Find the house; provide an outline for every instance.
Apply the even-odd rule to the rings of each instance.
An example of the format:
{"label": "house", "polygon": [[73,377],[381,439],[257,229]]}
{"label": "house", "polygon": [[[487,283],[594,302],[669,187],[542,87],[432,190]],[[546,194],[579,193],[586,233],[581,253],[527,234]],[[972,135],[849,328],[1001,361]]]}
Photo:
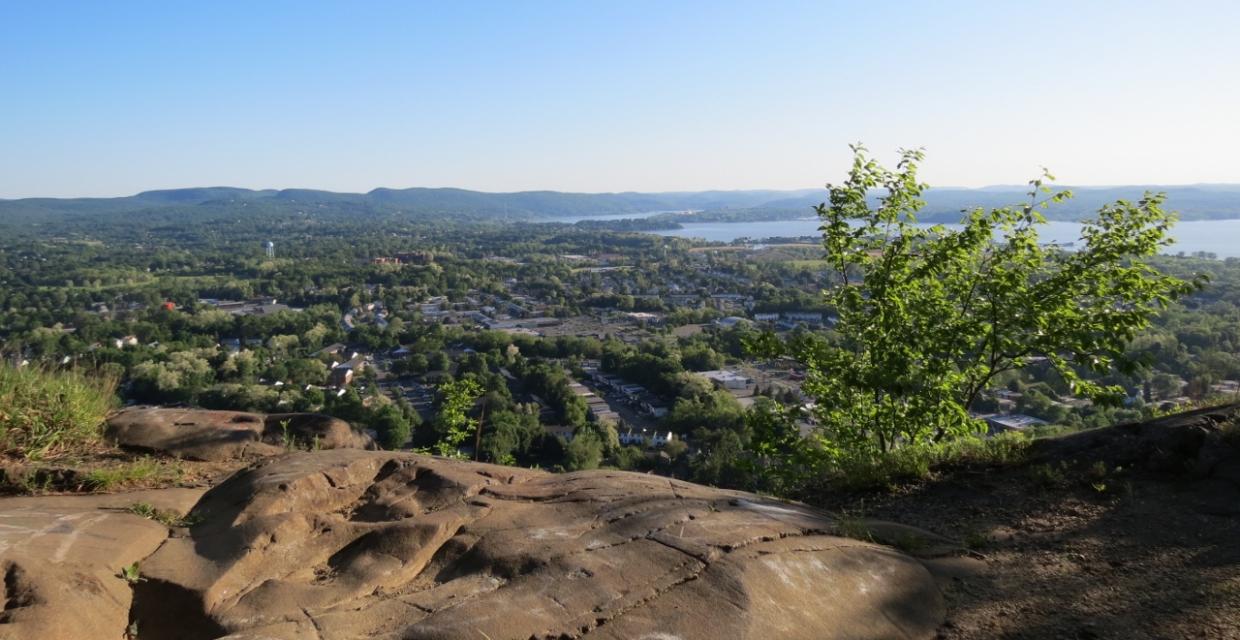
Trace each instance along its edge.
{"label": "house", "polygon": [[754,313],[754,320],[758,322],[774,322],[778,321],[779,317],[779,312],[773,312],[769,313]]}
{"label": "house", "polygon": [[675,435],[669,431],[664,433],[656,432],[651,435],[649,443],[654,447],[663,447],[675,439]]}
{"label": "house", "polygon": [[630,322],[639,326],[656,325],[663,323],[663,315],[647,312],[628,312],[625,315]]}
{"label": "house", "polygon": [[799,312],[786,312],[782,315],[788,321],[796,323],[804,323],[818,325],[822,324],[824,315],[820,312],[807,312],[801,311]]}
{"label": "house", "polygon": [[128,347],[137,347],[139,343],[138,337],[132,335],[128,335],[114,340],[115,348],[120,349]]}
{"label": "house", "polygon": [[749,319],[737,316],[729,316],[727,317],[721,318],[715,321],[716,325],[722,328],[732,328],[742,324],[748,324],[751,322]]}
{"label": "house", "polygon": [[352,382],[354,378],[354,374],[353,369],[344,366],[340,366],[331,370],[329,374],[328,381],[329,385],[342,389]]}
{"label": "house", "polygon": [[571,442],[574,436],[574,427],[567,425],[549,425],[544,427],[547,432],[551,435],[562,439],[567,442]]}
{"label": "house", "polygon": [[642,386],[637,384],[626,384],[621,386],[619,390],[631,399],[635,399],[640,396],[646,393],[646,389]]}
{"label": "house", "polygon": [[667,416],[670,411],[667,407],[657,400],[654,396],[648,394],[640,403],[643,410],[647,412],[651,416],[655,418],[662,418]]}
{"label": "house", "polygon": [[321,355],[336,356],[343,356],[346,349],[346,345],[339,343],[334,343],[321,349],[314,354],[317,356]]}
{"label": "house", "polygon": [[1022,431],[1039,426],[1047,425],[1047,422],[1038,418],[1022,414],[997,414],[985,417],[989,430],[990,435],[995,435],[1007,431]]}
{"label": "house", "polygon": [[364,371],[367,365],[366,356],[355,354],[350,360],[334,365],[329,373],[329,384],[338,387],[343,387],[348,385],[355,379],[356,375]]}
{"label": "house", "polygon": [[618,435],[618,437],[620,444],[628,446],[628,445],[643,446],[646,444],[646,435],[644,431],[636,432],[630,429]]}
{"label": "house", "polygon": [[708,380],[717,388],[733,390],[742,390],[747,388],[754,381],[735,371],[721,370],[711,370],[697,373]]}

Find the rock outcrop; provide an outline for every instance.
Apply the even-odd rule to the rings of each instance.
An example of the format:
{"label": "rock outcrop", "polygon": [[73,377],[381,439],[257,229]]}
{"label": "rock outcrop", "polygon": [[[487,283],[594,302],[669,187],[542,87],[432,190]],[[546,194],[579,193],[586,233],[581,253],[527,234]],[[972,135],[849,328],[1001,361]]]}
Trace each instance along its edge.
{"label": "rock outcrop", "polygon": [[350,426],[347,422],[327,415],[306,413],[272,414],[149,407],[135,407],[122,410],[108,419],[105,438],[125,449],[156,452],[187,459],[209,461],[244,460],[283,454],[290,444],[305,448],[335,449],[340,448],[375,449],[372,438]]}
{"label": "rock outcrop", "polygon": [[168,536],[167,527],[124,511],[124,507],[143,500],[163,506],[188,508],[203,492],[199,490],[176,489],[114,496],[13,498],[0,499],[0,593],[3,597],[3,610],[0,614],[0,640],[121,638],[129,624],[132,590],[120,574],[122,569],[150,555]]}
{"label": "rock outcrop", "polygon": [[171,537],[141,565],[145,581],[136,585],[132,615],[144,638],[323,639],[590,638],[668,640],[771,638],[930,638],[944,617],[944,605],[932,577],[919,561],[888,547],[834,535],[838,524],[826,514],[798,505],[646,475],[603,471],[556,474],[406,454],[343,450],[291,454],[260,461],[208,492],[191,513],[198,523],[184,537]]}

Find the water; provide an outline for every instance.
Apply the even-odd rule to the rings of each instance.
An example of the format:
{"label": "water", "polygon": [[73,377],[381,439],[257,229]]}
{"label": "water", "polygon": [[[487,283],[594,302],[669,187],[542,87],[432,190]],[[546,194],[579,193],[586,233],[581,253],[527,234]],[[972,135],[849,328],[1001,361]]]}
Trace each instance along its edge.
{"label": "water", "polygon": [[[656,231],[660,235],[703,239],[709,241],[730,242],[739,238],[750,238],[756,240],[773,237],[821,236],[818,218],[756,222],[711,223],[682,223],[683,229]],[[1176,223],[1171,232],[1176,242],[1163,251],[1168,254],[1206,252],[1216,254],[1219,258],[1240,257],[1240,219],[1226,220],[1192,221]],[[1041,242],[1059,244],[1080,243],[1081,223],[1052,221],[1041,227],[1039,233]],[[958,225],[944,225],[950,228],[959,228]]]}

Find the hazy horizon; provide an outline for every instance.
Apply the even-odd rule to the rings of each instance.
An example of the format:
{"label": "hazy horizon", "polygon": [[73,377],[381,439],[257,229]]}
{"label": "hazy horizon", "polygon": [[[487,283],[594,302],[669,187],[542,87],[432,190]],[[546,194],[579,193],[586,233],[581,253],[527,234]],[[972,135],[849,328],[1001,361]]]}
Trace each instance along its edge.
{"label": "hazy horizon", "polygon": [[[178,191],[201,189],[245,189],[256,192],[270,191],[275,192],[291,190],[318,191],[346,195],[363,195],[380,190],[400,191],[417,189],[436,190],[456,189],[491,195],[504,195],[541,192],[590,195],[611,195],[634,194],[665,195],[675,194],[769,192],[779,194],[821,190],[826,191],[826,186],[782,189],[730,189],[724,188],[692,190],[652,191],[619,190],[601,191],[563,191],[551,189],[526,189],[518,191],[490,191],[449,186],[408,186],[402,187],[380,186],[358,191],[336,191],[307,186],[267,187],[260,188],[240,187],[233,185],[193,185],[185,186],[143,190],[126,194],[98,196],[94,195],[70,196],[40,195],[13,197],[0,197],[0,201],[35,199],[104,199],[134,197],[144,193]],[[1217,188],[1240,191],[1240,182],[1234,183],[1135,184],[1072,185],[1055,183],[1058,188],[1081,190],[1104,190],[1129,188],[1172,189],[1201,188]],[[931,185],[929,190],[950,191],[1022,191],[1028,189],[1028,185],[1010,184],[996,184],[971,187],[955,185]]]}
{"label": "hazy horizon", "polygon": [[881,160],[892,160],[899,147],[925,148],[924,180],[947,189],[1019,184],[1049,167],[1065,186],[1240,184],[1240,168],[1230,158],[1240,139],[1232,111],[1240,101],[1240,44],[1229,33],[1240,20],[1240,6],[1222,1],[1175,5],[1057,2],[1033,7],[962,1],[922,6],[787,3],[777,12],[759,4],[635,2],[612,6],[541,3],[426,6],[380,3],[363,6],[286,2],[252,6],[235,3],[189,6],[50,3],[0,6],[0,141],[0,197],[119,197],[146,191],[219,185],[257,189],[302,188],[362,194],[376,188],[445,187],[500,193],[537,190],[596,193],[815,189],[842,180],[850,159],[847,144],[861,141]]}

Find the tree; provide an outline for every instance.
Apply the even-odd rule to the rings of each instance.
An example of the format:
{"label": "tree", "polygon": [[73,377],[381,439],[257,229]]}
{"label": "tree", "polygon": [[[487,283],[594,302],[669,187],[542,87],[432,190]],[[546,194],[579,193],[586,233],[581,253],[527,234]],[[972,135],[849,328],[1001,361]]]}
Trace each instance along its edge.
{"label": "tree", "polygon": [[829,201],[815,208],[823,222],[824,242],[832,278],[825,289],[825,301],[838,317],[835,340],[810,335],[783,343],[769,334],[752,343],[761,352],[791,354],[808,368],[803,390],[817,401],[814,412],[824,450],[836,454],[882,454],[899,445],[933,442],[979,432],[982,424],[969,416],[969,408],[998,375],[1045,359],[1072,392],[1104,403],[1122,398],[1122,388],[1102,385],[1088,378],[1117,368],[1126,372],[1136,366],[1124,353],[1124,347],[1167,303],[1199,287],[1200,280],[1183,280],[1158,272],[1143,260],[1169,244],[1167,232],[1175,217],[1162,209],[1163,195],[1147,194],[1139,202],[1118,201],[1102,208],[1095,219],[1084,222],[1080,250],[1068,251],[1038,243],[1043,208],[1072,196],[1067,191],[1052,193],[1041,179],[1033,180],[1026,205],[966,212],[958,230],[916,224],[926,186],[916,178],[921,151],[905,151],[895,171],[881,167],[857,145],[851,170],[844,185],[828,185]]}
{"label": "tree", "polygon": [[381,444],[387,449],[396,450],[405,447],[409,441],[412,431],[412,423],[399,408],[391,404],[384,404],[374,415],[370,423],[378,435]]}
{"label": "tree", "polygon": [[457,458],[460,454],[458,448],[471,436],[475,434],[475,421],[469,417],[468,413],[481,394],[481,386],[471,378],[444,382],[438,388],[440,399],[437,420],[441,438],[435,445],[438,455]]}
{"label": "tree", "polygon": [[568,445],[565,452],[565,464],[568,470],[573,471],[577,470],[594,469],[598,467],[604,457],[604,446],[602,441],[595,431],[588,429],[579,429],[572,440]]}

